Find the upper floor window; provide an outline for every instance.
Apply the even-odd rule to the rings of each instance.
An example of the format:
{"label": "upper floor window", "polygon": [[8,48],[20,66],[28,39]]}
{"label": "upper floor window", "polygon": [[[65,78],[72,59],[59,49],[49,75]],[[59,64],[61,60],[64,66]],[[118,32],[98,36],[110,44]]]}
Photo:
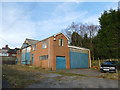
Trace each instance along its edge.
{"label": "upper floor window", "polygon": [[36,50],[36,45],[37,44],[33,45],[33,51]]}
{"label": "upper floor window", "polygon": [[43,41],[42,44],[42,48],[44,48],[42,49],[47,48],[47,41]]}
{"label": "upper floor window", "polygon": [[59,39],[59,46],[63,46],[63,39]]}
{"label": "upper floor window", "polygon": [[26,43],[24,43],[24,47],[25,47],[29,44]]}

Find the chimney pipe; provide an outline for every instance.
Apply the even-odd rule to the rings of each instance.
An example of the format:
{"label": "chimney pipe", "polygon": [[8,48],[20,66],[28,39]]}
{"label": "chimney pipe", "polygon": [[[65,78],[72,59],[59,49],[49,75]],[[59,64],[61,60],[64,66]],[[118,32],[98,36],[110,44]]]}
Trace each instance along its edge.
{"label": "chimney pipe", "polygon": [[8,48],[8,45],[4,46],[7,48]]}

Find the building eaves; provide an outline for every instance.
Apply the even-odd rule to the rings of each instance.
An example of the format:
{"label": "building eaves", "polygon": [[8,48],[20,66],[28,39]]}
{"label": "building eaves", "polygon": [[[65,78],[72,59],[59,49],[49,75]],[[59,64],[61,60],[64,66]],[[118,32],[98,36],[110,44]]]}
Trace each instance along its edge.
{"label": "building eaves", "polygon": [[69,48],[79,49],[84,50],[91,50],[89,49],[84,48],[80,47],[79,47],[68,45]]}

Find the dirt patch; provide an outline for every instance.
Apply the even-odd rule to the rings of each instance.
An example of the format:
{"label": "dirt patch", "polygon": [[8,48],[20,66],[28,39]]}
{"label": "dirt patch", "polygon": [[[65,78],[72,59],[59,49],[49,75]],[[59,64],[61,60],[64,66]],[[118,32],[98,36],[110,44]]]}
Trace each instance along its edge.
{"label": "dirt patch", "polygon": [[97,77],[102,78],[108,78],[109,79],[118,80],[118,73],[104,73],[99,76]]}
{"label": "dirt patch", "polygon": [[44,76],[49,77],[55,77],[62,76],[62,75],[55,73],[47,73],[49,74],[45,74]]}

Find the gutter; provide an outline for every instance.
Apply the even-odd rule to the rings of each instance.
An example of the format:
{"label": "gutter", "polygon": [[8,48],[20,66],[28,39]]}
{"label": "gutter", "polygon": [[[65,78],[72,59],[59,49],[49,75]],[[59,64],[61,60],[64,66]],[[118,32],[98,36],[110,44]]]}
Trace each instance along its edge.
{"label": "gutter", "polygon": [[72,48],[84,50],[89,50],[89,49],[78,47],[74,46],[70,46],[68,45],[69,48]]}

